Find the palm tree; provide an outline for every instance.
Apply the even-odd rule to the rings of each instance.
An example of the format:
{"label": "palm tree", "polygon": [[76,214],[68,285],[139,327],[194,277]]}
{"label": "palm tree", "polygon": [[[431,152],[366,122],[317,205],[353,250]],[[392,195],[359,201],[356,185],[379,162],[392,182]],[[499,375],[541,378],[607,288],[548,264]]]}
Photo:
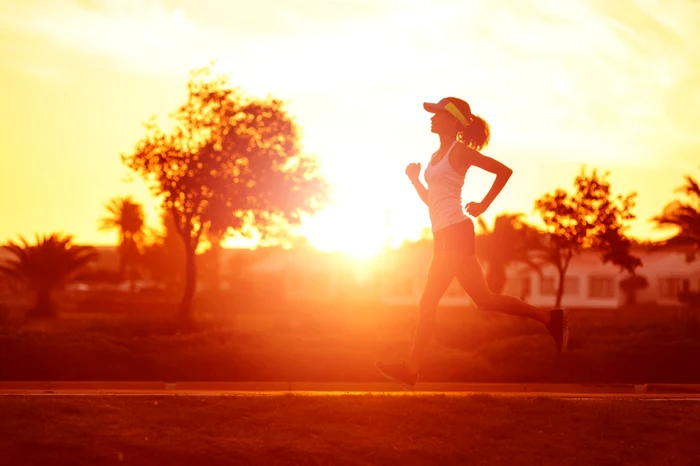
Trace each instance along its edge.
{"label": "palm tree", "polygon": [[496,293],[501,293],[505,286],[507,279],[506,271],[509,265],[520,262],[529,266],[540,274],[540,266],[531,253],[536,247],[538,233],[535,228],[528,225],[521,220],[522,213],[502,214],[496,217],[493,229],[489,230],[484,220],[479,216],[478,221],[480,232],[476,239],[476,251],[479,258],[487,263],[486,280],[492,291]]}
{"label": "palm tree", "polygon": [[25,284],[36,293],[36,304],[28,313],[26,317],[47,318],[56,316],[56,309],[52,297],[52,293],[77,277],[78,273],[87,265],[98,257],[98,253],[93,247],[72,245],[72,235],[64,235],[55,233],[48,236],[36,237],[36,245],[30,245],[21,235],[19,244],[11,241],[2,246],[16,257],[0,267],[0,272],[5,274]]}
{"label": "palm tree", "polygon": [[138,261],[148,274],[150,279],[166,286],[171,291],[181,288],[184,283],[184,267],[182,259],[184,255],[184,244],[177,235],[174,217],[170,214],[163,212],[160,216],[161,224],[159,229],[148,228],[148,242],[143,246],[143,254]]}
{"label": "palm tree", "polygon": [[677,200],[673,200],[665,206],[661,214],[652,218],[659,228],[676,228],[679,232],[668,240],[664,242],[664,246],[679,246],[687,249],[688,259],[693,260],[696,255],[700,254],[700,184],[689,175],[685,176],[686,183],[675,190],[684,194],[687,199],[683,201]]}
{"label": "palm tree", "polygon": [[108,215],[100,219],[99,229],[103,231],[119,230],[119,244],[118,248],[119,260],[119,273],[122,280],[127,279],[127,271],[133,289],[133,277],[134,269],[138,260],[140,244],[143,238],[144,230],[144,215],[142,205],[136,202],[129,196],[112,198],[106,205]]}

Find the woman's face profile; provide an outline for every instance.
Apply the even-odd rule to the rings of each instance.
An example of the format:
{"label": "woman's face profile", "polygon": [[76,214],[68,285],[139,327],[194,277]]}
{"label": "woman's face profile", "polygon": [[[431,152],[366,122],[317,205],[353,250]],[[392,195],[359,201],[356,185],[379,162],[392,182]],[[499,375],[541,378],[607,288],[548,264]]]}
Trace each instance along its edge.
{"label": "woman's face profile", "polygon": [[431,132],[438,134],[450,133],[457,132],[459,123],[455,118],[446,111],[440,111],[431,116]]}

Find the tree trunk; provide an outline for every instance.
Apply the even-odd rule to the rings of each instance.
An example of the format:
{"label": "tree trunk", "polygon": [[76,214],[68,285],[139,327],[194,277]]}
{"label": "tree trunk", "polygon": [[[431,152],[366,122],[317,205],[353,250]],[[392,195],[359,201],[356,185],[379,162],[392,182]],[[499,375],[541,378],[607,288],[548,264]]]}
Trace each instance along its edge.
{"label": "tree trunk", "polygon": [[119,262],[118,266],[119,270],[119,278],[120,282],[126,281],[126,271],[128,259],[127,258],[127,237],[123,231],[120,235],[120,241],[117,250]]}
{"label": "tree trunk", "polygon": [[215,244],[212,248],[212,260],[214,269],[213,282],[213,287],[216,292],[220,291],[221,287],[220,264],[220,260],[221,245]]}
{"label": "tree trunk", "polygon": [[566,271],[565,269],[559,271],[559,279],[556,297],[555,308],[559,308],[561,305],[562,298],[564,290],[564,287]]}
{"label": "tree trunk", "polygon": [[127,260],[126,255],[123,248],[123,244],[122,243],[122,248],[120,249],[119,256],[119,278],[120,282],[122,282],[126,280],[126,276]]}
{"label": "tree trunk", "polygon": [[128,234],[125,238],[122,244],[122,250],[123,264],[120,265],[122,280],[128,281],[129,285],[129,290],[132,294],[136,292],[136,286],[135,282],[136,276],[136,266],[138,259],[138,248],[132,236]]}
{"label": "tree trunk", "polygon": [[50,318],[55,318],[57,314],[55,306],[51,298],[51,291],[48,289],[45,289],[37,291],[37,298],[35,306],[28,311],[27,318],[35,319]]}
{"label": "tree trunk", "polygon": [[192,321],[192,301],[195,293],[196,281],[195,248],[189,245],[185,245],[185,287],[179,310],[179,317],[183,325],[189,325]]}
{"label": "tree trunk", "polygon": [[572,257],[573,257],[573,253],[569,250],[563,262],[561,260],[561,256],[557,267],[559,274],[559,279],[555,307],[560,308],[564,289],[566,273]]}
{"label": "tree trunk", "polygon": [[133,264],[130,264],[128,268],[128,269],[129,290],[132,295],[135,294],[136,290],[135,282],[134,269]]}

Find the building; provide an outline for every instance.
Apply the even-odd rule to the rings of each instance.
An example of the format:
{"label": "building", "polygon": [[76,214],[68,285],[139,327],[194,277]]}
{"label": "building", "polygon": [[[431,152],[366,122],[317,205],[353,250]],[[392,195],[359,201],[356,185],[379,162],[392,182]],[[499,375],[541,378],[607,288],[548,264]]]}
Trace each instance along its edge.
{"label": "building", "polygon": [[[624,297],[619,288],[619,282],[629,275],[616,266],[610,263],[603,264],[599,255],[593,252],[585,252],[573,257],[566,272],[561,305],[573,307],[598,308],[612,308],[620,306],[624,301]],[[546,307],[555,305],[559,282],[559,271],[551,264],[546,264],[540,268],[541,274],[521,264],[515,264],[508,269],[508,280],[504,293],[519,297],[536,306]]]}
{"label": "building", "polygon": [[[340,254],[289,252],[275,253],[253,264],[247,271],[247,276],[256,283],[257,294],[277,292],[282,300],[334,300],[350,295],[356,298],[375,299],[386,305],[406,306],[418,304],[425,284],[432,254],[432,243],[426,242],[408,245],[399,250],[384,251],[373,262],[362,264],[348,259]],[[612,263],[603,263],[598,252],[586,251],[572,258],[565,277],[562,305],[581,308],[615,308],[625,304],[627,298],[620,288],[620,282],[631,275]],[[648,287],[637,292],[637,302],[653,303],[665,306],[683,306],[677,298],[678,291],[684,290],[700,292],[700,260],[687,263],[685,253],[672,251],[649,252],[636,252],[644,264],[636,272],[647,279]],[[520,298],[536,306],[549,307],[555,304],[559,278],[557,270],[549,263],[538,272],[521,264],[514,264],[507,269],[507,282],[503,293]],[[440,307],[467,306],[474,304],[454,278],[440,302]]]}
{"label": "building", "polygon": [[[590,251],[573,257],[566,273],[562,304],[567,306],[593,308],[614,308],[625,304],[626,297],[620,288],[620,282],[631,274],[610,263],[603,264],[598,253]],[[647,279],[648,287],[637,292],[637,303],[652,303],[664,306],[680,306],[684,304],[676,298],[681,290],[700,292],[700,261],[688,262],[684,253],[672,251],[649,252],[636,252],[642,261],[642,266],[636,270],[636,274]],[[525,268],[521,265],[514,265],[509,271],[509,280],[505,293],[521,297],[532,304],[540,306],[549,306],[554,305],[558,283],[558,273],[554,266],[550,265],[543,267],[541,276],[534,271]]]}
{"label": "building", "polygon": [[639,299],[667,306],[680,306],[684,304],[678,300],[678,293],[682,291],[700,292],[700,259],[693,261],[688,261],[685,253],[679,252],[661,252],[650,255],[648,265],[642,270],[649,282],[649,288],[639,293]]}
{"label": "building", "polygon": [[[360,259],[341,253],[325,253],[311,249],[289,250],[280,249],[236,250],[225,249],[221,251],[220,273],[222,289],[234,289],[245,288],[246,293],[261,299],[288,301],[310,301],[356,300],[372,301],[391,306],[414,306],[418,304],[425,284],[432,254],[432,241],[407,243],[399,249],[387,249],[371,259]],[[626,298],[619,285],[629,274],[611,263],[603,264],[598,253],[586,251],[573,257],[566,274],[562,305],[583,308],[615,308],[625,304]],[[636,272],[647,279],[649,286],[636,292],[637,302],[658,304],[664,306],[683,306],[677,295],[682,291],[700,292],[700,260],[688,261],[683,251],[664,250],[656,252],[636,252],[644,263]],[[559,272],[550,264],[543,266],[539,273],[521,264],[513,264],[507,270],[507,281],[503,293],[518,297],[536,306],[549,307],[555,304]],[[468,306],[474,304],[455,278],[446,291],[440,303],[441,307]],[[119,261],[115,247],[98,247],[100,258],[89,268],[117,270]],[[0,273],[0,295],[10,295],[16,283]],[[202,279],[207,267],[200,267],[199,290],[208,288]],[[10,252],[0,248],[0,264],[11,258]]]}

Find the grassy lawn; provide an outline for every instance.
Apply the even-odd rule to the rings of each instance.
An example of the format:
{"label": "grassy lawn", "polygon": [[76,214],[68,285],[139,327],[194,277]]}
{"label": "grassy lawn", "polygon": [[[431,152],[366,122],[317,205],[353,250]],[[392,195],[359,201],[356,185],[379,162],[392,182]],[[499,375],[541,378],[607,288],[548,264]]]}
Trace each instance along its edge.
{"label": "grassy lawn", "polygon": [[[74,380],[227,381],[373,382],[382,380],[372,366],[376,359],[392,360],[405,357],[411,345],[416,310],[365,307],[322,309],[290,308],[290,326],[279,326],[279,314],[248,311],[226,316],[202,316],[195,331],[183,333],[165,315],[121,316],[65,314],[55,321],[17,323],[0,330],[0,380]],[[420,379],[425,382],[541,383],[700,383],[700,326],[671,309],[627,309],[598,311],[572,310],[569,352],[556,355],[553,342],[542,325],[505,315],[466,309],[440,309],[433,343],[429,349]],[[700,316],[697,310],[688,315]]]}
{"label": "grassy lawn", "polygon": [[0,457],[6,465],[47,465],[123,464],[138,465],[308,464],[339,465],[345,464],[576,465],[688,465],[700,463],[700,403],[629,400],[571,400],[532,398],[408,396],[354,396],[310,397],[287,395],[268,397],[69,397],[51,396],[28,397],[0,396]]}

